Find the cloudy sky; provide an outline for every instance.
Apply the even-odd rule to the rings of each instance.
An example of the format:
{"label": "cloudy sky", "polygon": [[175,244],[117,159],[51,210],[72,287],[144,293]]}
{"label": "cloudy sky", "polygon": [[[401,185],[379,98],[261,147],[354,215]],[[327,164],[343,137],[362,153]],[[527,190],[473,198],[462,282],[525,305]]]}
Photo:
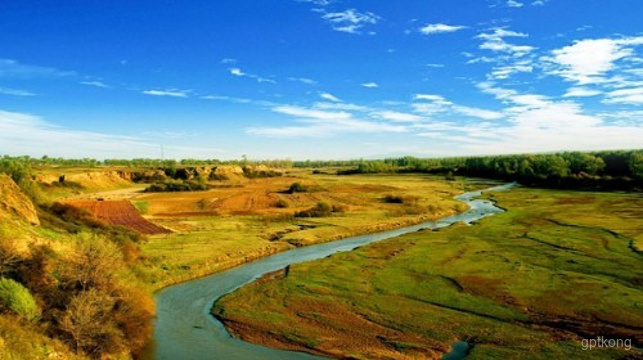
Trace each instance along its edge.
{"label": "cloudy sky", "polygon": [[387,0],[356,1],[346,0],[91,0],[19,0],[0,4],[0,154],[108,158],[160,157],[162,145],[168,158],[248,158],[337,159],[408,155],[431,156],[643,148],[643,0],[410,0],[395,2]]}

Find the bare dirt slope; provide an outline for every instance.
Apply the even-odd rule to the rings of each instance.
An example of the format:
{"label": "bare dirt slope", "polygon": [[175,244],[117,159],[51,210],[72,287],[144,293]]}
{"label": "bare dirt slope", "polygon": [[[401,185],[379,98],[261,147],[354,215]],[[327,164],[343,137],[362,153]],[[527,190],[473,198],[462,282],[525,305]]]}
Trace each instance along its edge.
{"label": "bare dirt slope", "polygon": [[29,197],[25,195],[15,182],[8,176],[0,173],[0,219],[18,219],[23,220],[35,225],[39,225],[40,222],[38,217],[36,208]]}
{"label": "bare dirt slope", "polygon": [[104,221],[111,225],[123,226],[144,234],[152,235],[157,234],[166,234],[172,232],[149,221],[141,216],[130,202],[125,200],[118,201],[75,201],[69,202],[69,204],[88,211],[99,219]]}

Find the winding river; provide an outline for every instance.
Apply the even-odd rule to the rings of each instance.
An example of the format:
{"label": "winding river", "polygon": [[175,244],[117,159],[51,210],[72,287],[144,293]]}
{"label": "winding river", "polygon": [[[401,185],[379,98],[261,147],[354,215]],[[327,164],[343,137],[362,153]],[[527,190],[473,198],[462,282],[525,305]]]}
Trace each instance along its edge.
{"label": "winding river", "polygon": [[157,318],[155,322],[154,337],[146,352],[141,357],[145,359],[190,359],[266,359],[321,359],[308,354],[274,349],[249,343],[233,338],[226,330],[222,323],[210,315],[210,310],[217,299],[254,280],[269,272],[281,269],[290,264],[310,261],[326,257],[334,253],[349,251],[364,245],[424,229],[434,229],[448,226],[458,222],[469,223],[503,211],[488,200],[476,199],[482,192],[506,190],[516,185],[512,183],[480,191],[470,192],[457,196],[456,199],[467,203],[471,209],[456,215],[394,230],[353,237],[342,240],[289,250],[212,275],[166,288],[156,294]]}

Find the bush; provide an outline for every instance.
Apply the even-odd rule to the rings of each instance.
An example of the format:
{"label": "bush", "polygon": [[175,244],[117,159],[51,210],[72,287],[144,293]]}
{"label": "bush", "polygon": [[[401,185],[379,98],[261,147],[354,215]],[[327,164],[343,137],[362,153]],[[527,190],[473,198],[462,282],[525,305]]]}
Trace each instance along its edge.
{"label": "bush", "polygon": [[200,191],[209,190],[209,185],[205,181],[201,180],[188,180],[186,181],[168,181],[160,183],[153,184],[146,188],[144,192],[179,192],[196,191]]}
{"label": "bush", "polygon": [[389,194],[384,197],[384,202],[394,204],[412,204],[417,202],[417,197],[410,196],[394,195]]}
{"label": "bush", "polygon": [[5,173],[12,177],[15,182],[19,184],[20,182],[25,181],[31,180],[33,173],[31,166],[27,160],[16,159],[9,158],[6,156],[0,159],[0,173]]}
{"label": "bush", "polygon": [[283,175],[282,173],[277,171],[271,170],[263,170],[255,171],[250,169],[244,168],[244,176],[249,179],[258,178],[266,178],[279,177]]}
{"label": "bush", "polygon": [[292,194],[296,193],[300,193],[307,192],[308,190],[308,188],[300,183],[298,182],[296,182],[292,184],[291,185],[287,191],[287,193]]}
{"label": "bush", "polygon": [[324,217],[329,216],[335,213],[343,212],[345,207],[341,206],[335,205],[332,206],[326,202],[320,201],[322,202],[318,202],[316,206],[307,210],[295,213],[295,217],[300,217],[304,218],[309,217]]}
{"label": "bush", "polygon": [[71,233],[76,233],[80,232],[85,228],[98,229],[107,227],[106,223],[96,218],[88,211],[75,206],[56,202],[47,209],[55,216],[53,219],[44,214],[44,218],[45,222],[50,221],[54,222],[65,230]]}
{"label": "bush", "polygon": [[144,347],[152,331],[151,321],[154,311],[153,299],[143,292],[135,289],[122,288],[111,292],[94,289],[81,292],[70,301],[68,307],[60,317],[59,322],[60,329],[70,342],[74,344],[77,351],[82,351],[96,357],[100,357],[100,354],[119,353],[126,349],[135,352]]}
{"label": "bush", "polygon": [[69,256],[66,262],[58,269],[60,284],[67,290],[86,291],[93,288],[108,289],[113,286],[119,270],[123,268],[123,255],[121,250],[114,244],[99,236],[88,233],[82,233],[77,236],[74,250]]}
{"label": "bush", "polygon": [[278,208],[288,208],[290,206],[289,203],[285,200],[281,198],[279,198],[275,206]]}
{"label": "bush", "polygon": [[112,314],[115,304],[115,299],[105,293],[94,289],[81,293],[72,299],[67,309],[60,319],[60,329],[69,336],[73,342],[77,351],[84,351],[91,354],[101,352],[118,352],[123,349],[122,338],[122,334],[112,319]]}
{"label": "bush", "polygon": [[342,205],[337,204],[333,204],[332,207],[332,212],[335,213],[343,213],[346,211],[346,207]]}
{"label": "bush", "polygon": [[4,229],[6,225],[0,225],[0,276],[4,276],[7,274],[14,272],[19,264],[23,260],[15,240],[9,238],[5,239],[3,235]]}
{"label": "bush", "polygon": [[211,172],[209,176],[209,180],[215,180],[222,181],[229,180],[229,177],[223,174],[218,174],[213,171],[214,172]]}
{"label": "bush", "polygon": [[40,315],[40,311],[30,291],[21,284],[13,280],[5,278],[1,278],[0,281],[0,305],[24,317],[30,321],[34,321],[38,319]]}
{"label": "bush", "polygon": [[389,203],[397,204],[401,204],[404,203],[404,200],[402,196],[396,195],[386,195],[384,198],[384,202]]}

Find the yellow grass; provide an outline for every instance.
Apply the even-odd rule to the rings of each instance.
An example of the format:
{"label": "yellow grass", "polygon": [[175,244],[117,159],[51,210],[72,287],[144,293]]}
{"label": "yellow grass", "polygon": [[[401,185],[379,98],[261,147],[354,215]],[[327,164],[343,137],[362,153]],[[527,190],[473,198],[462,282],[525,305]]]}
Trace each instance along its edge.
{"label": "yellow grass", "polygon": [[[462,204],[451,198],[461,192],[462,183],[444,181],[439,178],[420,175],[367,175],[346,177],[327,175],[300,175],[285,177],[250,180],[242,187],[216,188],[206,192],[145,194],[136,198],[136,202],[145,202],[147,218],[176,232],[169,235],[151,237],[142,247],[145,260],[140,268],[141,273],[154,289],[232,267],[241,263],[294,247],[329,241],[356,235],[398,227],[445,216],[463,210]],[[344,208],[344,212],[321,218],[292,218],[293,213],[314,207],[321,200]],[[389,194],[405,196],[415,199],[409,204],[388,204],[382,199]],[[304,193],[289,194],[284,193],[293,182],[299,182],[315,190]],[[288,202],[288,208],[277,208],[278,198]]]}

